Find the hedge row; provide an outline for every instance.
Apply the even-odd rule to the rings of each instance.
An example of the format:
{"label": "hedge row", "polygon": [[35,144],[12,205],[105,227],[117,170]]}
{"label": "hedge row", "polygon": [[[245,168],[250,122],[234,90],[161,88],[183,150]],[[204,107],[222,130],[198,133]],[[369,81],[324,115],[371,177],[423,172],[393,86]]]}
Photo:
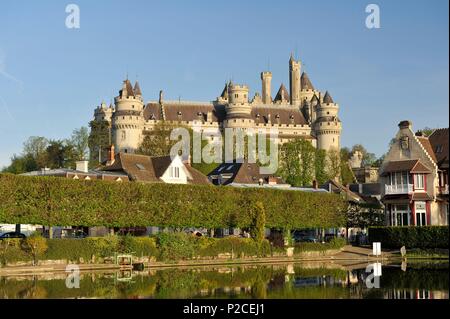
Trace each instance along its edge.
{"label": "hedge row", "polygon": [[[126,236],[122,237],[114,236],[106,236],[108,237],[77,239],[46,239],[47,248],[45,252],[36,257],[40,260],[65,260],[77,263],[82,262],[87,263],[94,262],[98,262],[99,258],[112,257],[116,253],[131,253],[137,257],[148,256],[157,256],[158,252],[155,238]],[[0,242],[0,264],[12,263],[22,261],[30,261],[34,257],[25,249],[24,240],[18,239],[5,239]]]}
{"label": "hedge row", "polygon": [[369,227],[369,242],[381,242],[382,247],[391,248],[399,248],[403,246],[407,248],[422,248],[426,249],[433,248],[449,248],[449,230],[448,226],[426,226],[420,227],[410,226],[408,227]]}
{"label": "hedge row", "polygon": [[256,202],[262,202],[266,215],[266,227],[275,228],[305,228],[322,227],[327,228],[345,225],[345,201],[338,195],[332,194],[257,188],[241,188],[194,185],[123,183],[100,181],[83,181],[54,177],[29,177],[6,174],[0,174],[0,222],[23,224],[123,227],[142,226],[222,228],[231,227],[250,227]]}

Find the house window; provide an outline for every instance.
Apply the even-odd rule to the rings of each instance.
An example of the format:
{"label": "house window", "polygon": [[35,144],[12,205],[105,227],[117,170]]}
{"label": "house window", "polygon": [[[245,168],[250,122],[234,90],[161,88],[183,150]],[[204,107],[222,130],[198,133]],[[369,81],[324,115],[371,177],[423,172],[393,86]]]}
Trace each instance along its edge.
{"label": "house window", "polygon": [[424,174],[415,174],[414,177],[415,189],[424,190]]}
{"label": "house window", "polygon": [[408,226],[410,223],[410,212],[407,204],[393,204],[392,207],[392,222],[393,226]]}
{"label": "house window", "polygon": [[423,226],[427,225],[426,218],[426,203],[424,202],[415,202],[415,208],[416,222],[416,226]]}
{"label": "house window", "polygon": [[171,167],[170,173],[170,177],[173,178],[179,178],[179,167]]}

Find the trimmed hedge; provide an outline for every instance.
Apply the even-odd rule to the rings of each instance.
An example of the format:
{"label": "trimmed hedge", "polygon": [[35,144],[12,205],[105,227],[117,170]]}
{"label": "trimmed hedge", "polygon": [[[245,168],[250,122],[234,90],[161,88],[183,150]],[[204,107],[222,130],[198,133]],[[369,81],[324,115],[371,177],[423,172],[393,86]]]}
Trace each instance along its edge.
{"label": "trimmed hedge", "polygon": [[7,174],[0,174],[0,222],[16,224],[64,225],[81,226],[129,227],[150,225],[164,227],[203,227],[207,228],[250,227],[253,221],[252,212],[257,202],[261,202],[265,210],[267,228],[311,228],[318,227],[329,228],[345,225],[346,201],[337,194],[291,191],[274,189],[221,187],[204,185],[184,185],[157,183],[153,184],[73,180],[57,177],[30,177]]}
{"label": "trimmed hedge", "polygon": [[336,250],[341,248],[345,246],[346,244],[346,239],[344,238],[333,238],[330,242],[326,243],[299,243],[295,244],[294,249],[294,254],[300,254],[304,252],[317,251],[324,252],[328,250]]}
{"label": "trimmed hedge", "polygon": [[407,227],[369,227],[369,242],[381,242],[382,247],[391,248],[399,248],[403,246],[407,248],[421,248],[425,249],[430,248],[449,248],[449,226],[424,226],[420,227],[414,226],[409,226]]}

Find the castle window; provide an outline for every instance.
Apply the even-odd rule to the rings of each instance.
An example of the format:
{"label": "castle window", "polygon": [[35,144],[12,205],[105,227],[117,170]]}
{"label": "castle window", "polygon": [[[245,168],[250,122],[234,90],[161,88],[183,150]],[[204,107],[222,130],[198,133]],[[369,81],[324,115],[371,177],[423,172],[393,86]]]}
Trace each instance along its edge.
{"label": "castle window", "polygon": [[135,106],[133,104],[132,106],[133,110]]}
{"label": "castle window", "polygon": [[235,98],[238,98],[238,94],[235,94]]}
{"label": "castle window", "polygon": [[124,140],[126,139],[126,131],[122,131],[121,134],[121,139]]}

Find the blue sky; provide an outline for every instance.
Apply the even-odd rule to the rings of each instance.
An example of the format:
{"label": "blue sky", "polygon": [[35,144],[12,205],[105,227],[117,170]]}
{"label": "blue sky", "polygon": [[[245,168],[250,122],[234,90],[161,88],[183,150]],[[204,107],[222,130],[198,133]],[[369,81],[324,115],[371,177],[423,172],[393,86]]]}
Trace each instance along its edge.
{"label": "blue sky", "polygon": [[[38,1],[2,0],[0,14],[0,166],[7,165],[13,153],[20,153],[25,139],[32,135],[60,138],[68,137],[74,128],[86,126],[93,116],[93,109],[103,100],[108,102],[116,95],[127,72],[132,80],[139,79],[145,100],[156,100],[159,90],[164,89],[166,99],[212,100],[220,93],[226,80],[231,78],[236,82],[249,84],[252,93],[261,89],[259,73],[269,67],[273,73],[272,92],[274,96],[281,82],[288,86],[288,58],[292,51],[300,58],[314,86],[323,91],[328,90],[341,107],[340,116],[343,123],[342,143],[345,147],[361,142],[370,151],[380,155],[386,151],[389,141],[396,132],[398,121],[412,119],[415,130],[424,127],[448,127],[449,105],[449,79],[448,0],[398,1],[324,1],[233,1],[105,1]],[[381,29],[366,29],[366,6],[370,3],[379,4],[381,16]],[[81,29],[67,29],[65,6],[70,3],[79,5],[81,13]]]}

